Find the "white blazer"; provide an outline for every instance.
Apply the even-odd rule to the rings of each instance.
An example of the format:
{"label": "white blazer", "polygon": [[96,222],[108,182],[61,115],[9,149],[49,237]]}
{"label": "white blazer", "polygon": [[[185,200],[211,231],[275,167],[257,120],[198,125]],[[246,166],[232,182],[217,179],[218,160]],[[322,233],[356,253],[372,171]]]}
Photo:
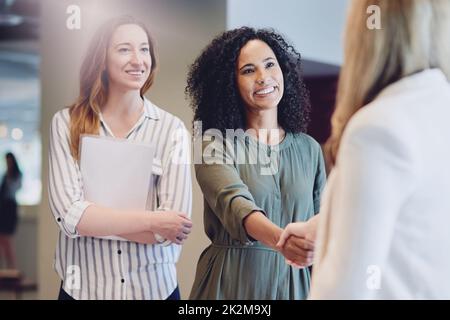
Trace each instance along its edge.
{"label": "white blazer", "polygon": [[431,69],[409,76],[385,88],[374,101],[357,112],[348,124],[343,136],[335,168],[331,172],[322,200],[310,299],[450,299],[450,86],[444,74],[438,69]]}

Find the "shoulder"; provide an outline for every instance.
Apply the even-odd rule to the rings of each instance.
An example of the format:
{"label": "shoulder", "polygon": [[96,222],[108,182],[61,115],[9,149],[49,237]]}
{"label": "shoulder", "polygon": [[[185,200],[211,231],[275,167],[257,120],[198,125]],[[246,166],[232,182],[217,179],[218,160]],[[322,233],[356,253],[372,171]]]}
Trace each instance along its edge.
{"label": "shoulder", "polygon": [[60,110],[53,115],[51,122],[51,127],[52,131],[68,131],[70,126],[70,116],[69,109],[68,107],[61,110]]}
{"label": "shoulder", "polygon": [[293,139],[293,144],[297,147],[301,148],[303,150],[309,150],[313,153],[317,153],[320,151],[321,153],[321,147],[319,143],[312,137],[309,135],[305,133],[294,133],[293,135],[292,133]]}
{"label": "shoulder", "polygon": [[350,119],[344,132],[343,139],[357,138],[360,136],[370,140],[375,139],[380,139],[389,144],[391,138],[398,140],[404,140],[404,144],[411,140],[412,137],[418,133],[413,127],[408,119],[408,114],[404,107],[407,102],[401,97],[386,97],[378,98],[362,108]]}
{"label": "shoulder", "polygon": [[53,115],[52,120],[52,124],[61,124],[59,125],[68,124],[70,121],[70,116],[69,109],[68,107],[58,111]]}
{"label": "shoulder", "polygon": [[149,112],[150,114],[158,119],[158,121],[161,121],[162,126],[168,129],[168,130],[185,129],[185,126],[182,120],[178,117],[158,106],[149,100],[147,98],[146,101],[148,104]]}
{"label": "shoulder", "polygon": [[367,157],[381,159],[395,159],[412,164],[417,162],[420,157],[420,151],[416,144],[417,138],[420,133],[415,126],[413,121],[408,120],[408,115],[405,109],[396,107],[403,102],[397,98],[382,99],[377,99],[360,110],[350,119],[342,137],[339,157]]}

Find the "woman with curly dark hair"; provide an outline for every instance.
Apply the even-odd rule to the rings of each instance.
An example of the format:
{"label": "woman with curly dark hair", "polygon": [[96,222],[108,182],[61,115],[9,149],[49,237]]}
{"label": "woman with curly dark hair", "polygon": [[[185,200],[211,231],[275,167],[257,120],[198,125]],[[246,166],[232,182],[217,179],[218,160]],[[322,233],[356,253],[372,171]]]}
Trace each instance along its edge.
{"label": "woman with curly dark hair", "polygon": [[[220,34],[203,52],[192,66],[188,78],[187,93],[190,97],[195,114],[194,120],[201,123],[200,133],[203,139],[203,162],[196,165],[196,176],[204,195],[204,215],[205,231],[212,243],[201,255],[198,263],[195,281],[190,295],[190,299],[301,299],[306,297],[309,291],[310,271],[308,267],[312,264],[313,244],[300,237],[290,237],[282,249],[276,245],[284,227],[294,221],[307,221],[319,211],[320,196],[325,180],[324,162],[319,144],[304,133],[308,122],[309,100],[301,75],[301,55],[278,34],[271,30],[259,30],[243,27]],[[260,160],[268,157],[270,162]],[[222,140],[224,133],[228,138]]]}

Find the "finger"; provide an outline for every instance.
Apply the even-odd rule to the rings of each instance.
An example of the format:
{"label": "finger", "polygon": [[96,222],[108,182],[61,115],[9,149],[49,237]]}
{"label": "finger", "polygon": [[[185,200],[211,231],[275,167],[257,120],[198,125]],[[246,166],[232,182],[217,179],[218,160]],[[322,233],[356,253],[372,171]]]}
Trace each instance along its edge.
{"label": "finger", "polygon": [[308,258],[304,259],[303,258],[301,259],[295,259],[292,263],[303,267],[307,267],[312,265],[313,263],[313,259]]}
{"label": "finger", "polygon": [[188,236],[184,233],[179,233],[176,238],[180,240],[186,239],[187,237]]}
{"label": "finger", "polygon": [[183,219],[187,221],[191,221],[191,220],[187,215],[183,213],[179,213],[178,215]]}
{"label": "finger", "polygon": [[311,242],[303,238],[293,237],[292,238],[292,243],[299,248],[303,250],[311,251],[314,250],[314,244]]}
{"label": "finger", "polygon": [[283,247],[286,241],[289,236],[289,233],[286,228],[282,233],[278,242],[276,246],[279,247]]}
{"label": "finger", "polygon": [[285,247],[285,248],[288,252],[289,256],[292,256],[299,257],[303,259],[309,258],[308,257],[308,252],[305,250],[299,247],[292,242],[290,241],[288,241]]}
{"label": "finger", "polygon": [[168,238],[166,239],[173,243],[177,243],[176,244],[181,240],[179,240],[175,237],[173,238]]}
{"label": "finger", "polygon": [[174,242],[179,245],[182,245],[184,243],[185,239],[184,237],[184,239],[180,237],[177,237],[175,241]]}
{"label": "finger", "polygon": [[192,228],[193,224],[192,221],[188,220],[183,220],[182,225],[183,223],[183,226],[188,228]]}
{"label": "finger", "polygon": [[191,232],[191,228],[183,228],[183,230],[182,230],[184,234],[190,234]]}

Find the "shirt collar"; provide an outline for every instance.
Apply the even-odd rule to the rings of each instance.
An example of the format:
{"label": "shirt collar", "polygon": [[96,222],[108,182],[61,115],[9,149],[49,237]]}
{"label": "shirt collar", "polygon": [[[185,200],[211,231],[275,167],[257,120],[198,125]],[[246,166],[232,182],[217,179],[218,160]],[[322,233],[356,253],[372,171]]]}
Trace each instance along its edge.
{"label": "shirt collar", "polygon": [[409,91],[420,90],[424,88],[437,87],[444,85],[444,86],[448,86],[448,81],[444,73],[440,69],[435,68],[431,69],[425,69],[425,70],[403,78],[389,85],[385,88],[378,94],[377,98],[394,95],[400,92]]}
{"label": "shirt collar", "polygon": [[[144,100],[144,116],[151,119],[158,120],[160,119],[160,116],[157,107],[150,101],[144,96],[143,98]],[[104,119],[101,112],[100,111],[99,116],[100,121],[104,123]]]}
{"label": "shirt collar", "polygon": [[144,101],[144,116],[151,119],[158,120],[160,119],[160,116],[157,107],[150,101],[145,97],[143,97]]}

